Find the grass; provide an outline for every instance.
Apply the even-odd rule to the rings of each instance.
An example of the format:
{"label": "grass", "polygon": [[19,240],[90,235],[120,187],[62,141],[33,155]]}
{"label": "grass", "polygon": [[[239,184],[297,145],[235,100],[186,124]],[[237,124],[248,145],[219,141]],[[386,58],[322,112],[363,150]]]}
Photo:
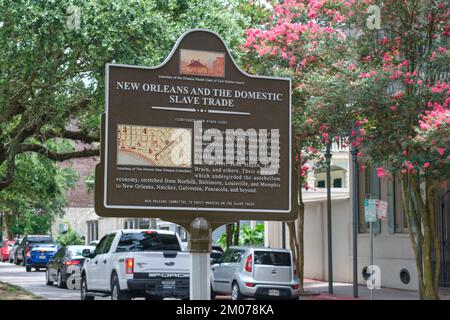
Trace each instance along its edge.
{"label": "grass", "polygon": [[10,284],[3,282],[0,281],[0,300],[43,300],[45,299],[32,293],[18,286]]}

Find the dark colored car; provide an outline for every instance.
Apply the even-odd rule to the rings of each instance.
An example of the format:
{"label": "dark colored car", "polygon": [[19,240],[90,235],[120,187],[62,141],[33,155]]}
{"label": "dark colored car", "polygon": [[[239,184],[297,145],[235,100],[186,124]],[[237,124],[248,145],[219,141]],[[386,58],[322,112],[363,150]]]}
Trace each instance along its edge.
{"label": "dark colored car", "polygon": [[22,240],[17,250],[15,258],[15,263],[18,264],[26,265],[26,261],[25,257],[29,258],[30,256],[32,247],[37,244],[52,244],[53,241],[51,235],[26,235]]}
{"label": "dark colored car", "polygon": [[[83,250],[89,250],[92,254],[95,250],[95,246],[74,245],[60,248],[48,263],[46,273],[46,285],[53,285],[55,282],[59,288],[67,288],[67,282],[72,275],[74,275],[73,281],[76,282],[78,277],[79,278],[81,274],[81,271],[85,257],[83,257]],[[69,286],[70,289],[75,287]]]}
{"label": "dark colored car", "polygon": [[56,253],[59,247],[55,244],[47,244],[36,244],[32,246],[30,250],[26,256],[25,262],[26,272],[30,272],[32,268],[35,268],[37,271],[42,268],[45,269],[48,263],[53,257]]}

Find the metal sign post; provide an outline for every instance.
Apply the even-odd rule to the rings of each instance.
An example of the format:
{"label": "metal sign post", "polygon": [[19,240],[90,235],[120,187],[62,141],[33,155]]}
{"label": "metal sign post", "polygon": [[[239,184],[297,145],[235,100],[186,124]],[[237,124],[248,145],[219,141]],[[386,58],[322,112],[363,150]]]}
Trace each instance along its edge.
{"label": "metal sign post", "polygon": [[[374,222],[370,221],[370,266],[373,266],[373,249],[374,251],[373,242],[373,223]],[[373,289],[370,289],[370,299],[373,300]]]}
{"label": "metal sign post", "polygon": [[[370,232],[370,244],[369,261],[369,265],[373,267],[373,248],[374,250],[373,241],[373,222],[377,222],[377,200],[373,199],[365,199],[364,205],[366,222],[370,223],[369,224]],[[371,301],[373,298],[373,288],[369,286],[370,296]]]}

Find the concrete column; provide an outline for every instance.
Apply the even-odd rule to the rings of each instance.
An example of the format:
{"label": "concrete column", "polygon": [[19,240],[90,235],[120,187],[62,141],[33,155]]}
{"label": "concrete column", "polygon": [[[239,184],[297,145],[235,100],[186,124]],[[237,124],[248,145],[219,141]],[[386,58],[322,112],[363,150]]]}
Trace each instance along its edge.
{"label": "concrete column", "polygon": [[190,286],[190,300],[210,300],[210,251],[212,238],[211,227],[210,223],[204,217],[200,217],[193,220],[190,225],[189,250],[191,254]]}
{"label": "concrete column", "polygon": [[210,260],[209,253],[202,253],[192,252],[191,255],[190,287],[190,300],[210,300]]}

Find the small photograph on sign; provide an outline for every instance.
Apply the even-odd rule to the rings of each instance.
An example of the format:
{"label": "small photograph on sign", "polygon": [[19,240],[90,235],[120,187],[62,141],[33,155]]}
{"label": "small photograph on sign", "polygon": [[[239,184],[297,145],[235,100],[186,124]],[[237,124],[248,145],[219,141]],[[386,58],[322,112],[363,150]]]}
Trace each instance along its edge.
{"label": "small photograph on sign", "polygon": [[192,129],[186,128],[158,127],[118,124],[118,130],[117,141],[118,145],[117,152],[117,165],[147,166],[158,167],[173,167],[188,168],[192,166]]}
{"label": "small photograph on sign", "polygon": [[225,53],[205,51],[196,50],[180,49],[180,74],[193,75],[205,76],[218,77],[225,77]]}

